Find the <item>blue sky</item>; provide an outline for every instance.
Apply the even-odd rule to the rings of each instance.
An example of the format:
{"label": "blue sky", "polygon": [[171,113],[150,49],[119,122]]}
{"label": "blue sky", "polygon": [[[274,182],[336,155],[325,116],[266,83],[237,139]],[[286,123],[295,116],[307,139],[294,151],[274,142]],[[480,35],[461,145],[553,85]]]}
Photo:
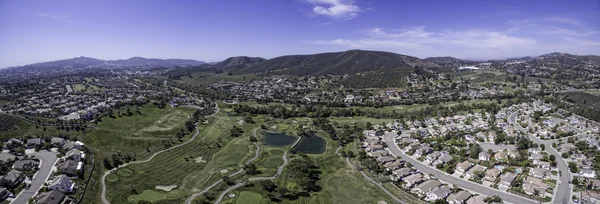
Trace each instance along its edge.
{"label": "blue sky", "polygon": [[495,59],[509,57],[538,55],[553,52],[566,52],[576,54],[600,54],[600,0],[559,1],[545,0],[479,0],[475,1],[441,0],[259,0],[81,0],[74,1],[32,0],[0,0],[0,67],[4,67],[83,56],[105,59],[120,59],[136,56],[162,58],[181,58],[208,61],[219,61],[231,56],[245,55],[269,58],[291,54],[305,54],[356,49],[383,50],[420,57],[441,56],[451,56],[470,59]]}

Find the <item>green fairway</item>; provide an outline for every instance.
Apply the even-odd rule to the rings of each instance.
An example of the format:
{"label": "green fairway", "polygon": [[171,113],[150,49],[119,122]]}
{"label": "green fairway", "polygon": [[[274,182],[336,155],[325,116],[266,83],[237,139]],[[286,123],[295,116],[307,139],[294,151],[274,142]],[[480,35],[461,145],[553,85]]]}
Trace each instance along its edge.
{"label": "green fairway", "polygon": [[236,198],[234,203],[237,204],[258,204],[269,203],[269,200],[260,194],[258,193],[246,191],[242,191]]}
{"label": "green fairway", "polygon": [[[181,107],[176,108],[170,107],[163,109],[159,109],[152,105],[147,105],[140,108],[140,113],[135,112],[135,108],[130,108],[134,112],[132,116],[124,116],[112,118],[108,117],[104,117],[97,125],[98,128],[87,134],[84,138],[84,142],[97,150],[100,154],[105,155],[118,152],[136,154],[138,159],[144,158],[152,152],[159,150],[164,148],[162,141],[176,141],[176,133],[184,128],[184,124],[188,117],[195,109],[191,108]],[[123,109],[119,111],[125,113],[127,109]],[[118,115],[117,110],[114,115]]]}
{"label": "green fairway", "polygon": [[104,90],[104,89],[97,86],[86,83],[84,84],[76,84],[73,86],[73,90],[77,92],[98,92]]}
{"label": "green fairway", "polygon": [[130,196],[128,200],[131,203],[137,203],[142,200],[143,200],[151,202],[155,202],[166,198],[166,194],[155,190],[146,190],[141,193],[142,194],[134,195]]}
{"label": "green fairway", "polygon": [[[119,178],[117,182],[107,183],[107,199],[113,203],[124,203],[142,200],[151,201],[147,198],[150,191],[150,198],[157,199],[162,203],[181,203],[193,193],[200,191],[209,185],[220,179],[222,175],[227,175],[242,168],[240,164],[247,160],[250,156],[254,156],[254,145],[250,144],[247,138],[251,133],[253,126],[249,125],[243,127],[245,134],[234,139],[229,136],[228,131],[235,122],[237,118],[216,115],[208,125],[200,126],[201,132],[198,138],[188,144],[156,156],[152,161],[146,163],[130,165],[124,169],[131,169],[132,174],[126,178],[121,172],[117,171]],[[157,185],[178,185],[177,189],[167,192],[159,192],[160,197],[156,196],[154,190]],[[224,169],[228,169],[228,173],[220,173]]]}

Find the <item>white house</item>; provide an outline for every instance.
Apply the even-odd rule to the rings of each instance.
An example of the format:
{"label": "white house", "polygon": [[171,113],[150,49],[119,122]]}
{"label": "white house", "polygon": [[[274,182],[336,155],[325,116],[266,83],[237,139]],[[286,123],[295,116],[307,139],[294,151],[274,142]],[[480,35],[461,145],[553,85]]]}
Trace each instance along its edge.
{"label": "white house", "polygon": [[580,171],[580,176],[587,178],[596,178],[596,174],[595,170],[588,169],[584,169]]}
{"label": "white house", "polygon": [[67,176],[63,175],[60,175],[58,176],[52,180],[50,182],[48,185],[48,189],[52,190],[56,190],[65,193],[73,192],[75,185]]}

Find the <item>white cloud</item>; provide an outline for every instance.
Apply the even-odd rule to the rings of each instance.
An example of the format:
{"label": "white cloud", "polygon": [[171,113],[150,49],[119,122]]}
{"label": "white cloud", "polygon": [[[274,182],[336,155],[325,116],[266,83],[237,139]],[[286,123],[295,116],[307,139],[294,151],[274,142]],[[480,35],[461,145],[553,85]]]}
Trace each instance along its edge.
{"label": "white cloud", "polygon": [[548,18],[544,19],[531,19],[507,22],[508,29],[499,28],[494,30],[486,29],[436,30],[424,27],[411,27],[393,30],[378,28],[365,29],[360,31],[361,36],[352,38],[336,38],[332,40],[326,40],[310,41],[315,44],[325,45],[355,49],[368,49],[389,51],[421,57],[442,56],[451,56],[463,58],[494,59],[509,57],[532,56],[553,52],[566,52],[576,54],[600,54],[600,31],[595,30],[576,20],[565,18]]}
{"label": "white cloud", "polygon": [[361,10],[359,6],[357,6],[353,0],[307,0],[307,2],[313,5],[313,13],[317,15],[321,15],[326,16],[337,19],[351,19],[357,16]]}
{"label": "white cloud", "polygon": [[52,20],[60,21],[71,22],[74,20],[67,17],[68,16],[63,16],[53,15],[45,13],[37,13],[37,16],[45,18]]}

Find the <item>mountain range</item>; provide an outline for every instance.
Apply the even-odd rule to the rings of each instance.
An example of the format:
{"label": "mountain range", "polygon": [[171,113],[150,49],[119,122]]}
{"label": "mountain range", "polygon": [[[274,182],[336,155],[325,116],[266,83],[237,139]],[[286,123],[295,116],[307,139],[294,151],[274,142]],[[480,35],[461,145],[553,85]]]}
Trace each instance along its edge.
{"label": "mountain range", "polygon": [[561,67],[571,67],[583,64],[600,64],[600,56],[586,55],[574,55],[563,53],[551,53],[534,57],[511,58],[503,60],[475,61],[459,59],[452,57],[431,57],[423,59],[406,55],[380,51],[354,50],[346,51],[304,55],[288,55],[267,59],[256,57],[239,56],[227,58],[226,60],[216,63],[208,63],[194,60],[178,59],[160,59],[136,57],[122,60],[103,60],[86,57],[78,57],[70,59],[39,63],[5,69],[0,71],[28,72],[32,71],[47,72],[55,72],[96,68],[121,69],[146,69],[158,67],[196,67],[192,70],[212,69],[237,74],[262,73],[305,75],[365,73],[372,72],[376,73],[389,72],[412,72],[416,70],[440,70],[456,68],[460,66],[473,65],[484,62],[501,62],[524,61],[533,64],[561,64]]}
{"label": "mountain range", "polygon": [[34,71],[47,72],[73,71],[94,68],[121,68],[125,69],[130,68],[134,68],[138,69],[143,68],[163,67],[186,66],[195,66],[207,64],[206,62],[186,59],[159,59],[153,58],[133,57],[128,59],[110,60],[104,60],[81,56],[76,58],[45,62],[38,63],[22,66],[8,68],[0,70],[0,71],[23,72],[30,72]]}

